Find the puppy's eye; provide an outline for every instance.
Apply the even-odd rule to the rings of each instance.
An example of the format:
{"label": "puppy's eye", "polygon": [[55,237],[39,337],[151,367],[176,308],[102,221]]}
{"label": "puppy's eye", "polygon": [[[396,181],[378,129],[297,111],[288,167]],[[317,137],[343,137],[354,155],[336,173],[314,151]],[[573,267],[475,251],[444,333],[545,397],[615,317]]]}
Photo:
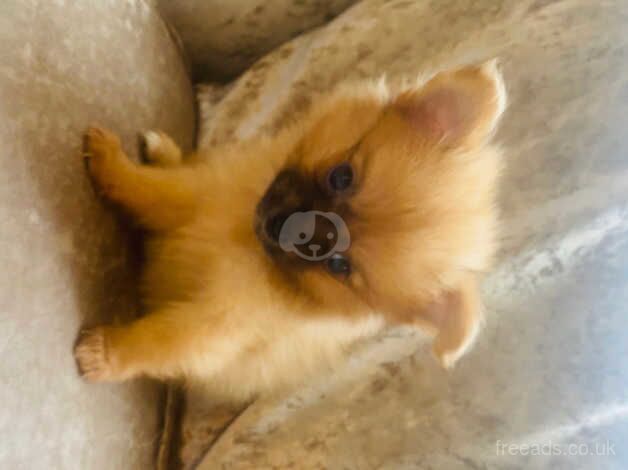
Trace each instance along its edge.
{"label": "puppy's eye", "polygon": [[328,175],[327,179],[327,183],[330,189],[335,192],[339,192],[343,191],[347,189],[352,185],[353,179],[353,169],[349,163],[343,163],[331,169]]}
{"label": "puppy's eye", "polygon": [[344,256],[340,254],[336,253],[326,260],[327,269],[332,273],[337,275],[341,275],[348,276],[351,271],[351,266],[349,260]]}

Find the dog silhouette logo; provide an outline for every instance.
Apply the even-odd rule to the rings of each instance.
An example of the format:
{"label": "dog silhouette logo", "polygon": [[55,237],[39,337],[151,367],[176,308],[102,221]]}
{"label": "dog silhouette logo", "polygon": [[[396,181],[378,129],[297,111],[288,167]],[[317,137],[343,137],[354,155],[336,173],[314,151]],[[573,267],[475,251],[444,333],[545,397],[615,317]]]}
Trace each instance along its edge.
{"label": "dog silhouette logo", "polygon": [[281,249],[288,253],[293,252],[300,258],[311,261],[318,261],[326,259],[337,253],[346,251],[350,245],[350,236],[348,228],[342,218],[337,213],[313,210],[305,212],[295,212],[288,217],[280,229],[279,244]]}

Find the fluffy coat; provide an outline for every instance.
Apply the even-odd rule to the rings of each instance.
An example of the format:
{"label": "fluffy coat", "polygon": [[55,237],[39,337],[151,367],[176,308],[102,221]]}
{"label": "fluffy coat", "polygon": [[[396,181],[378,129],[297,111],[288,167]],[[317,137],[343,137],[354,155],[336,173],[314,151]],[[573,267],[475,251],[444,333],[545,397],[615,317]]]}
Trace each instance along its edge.
{"label": "fluffy coat", "polygon": [[[501,152],[489,142],[505,107],[505,89],[494,61],[434,75],[433,79],[391,91],[382,83],[342,89],[317,101],[305,117],[276,134],[182,158],[177,145],[164,133],[150,132],[145,137],[148,166],[127,159],[115,134],[94,126],[86,132],[85,147],[89,172],[106,196],[132,215],[150,234],[146,242],[147,260],[142,281],[142,296],[147,314],[129,325],[96,327],[81,333],[74,352],[82,375],[89,381],[119,381],[142,375],[163,379],[185,378],[204,382],[217,397],[240,401],[294,384],[336,362],[356,339],[374,334],[388,323],[412,323],[434,335],[434,354],[446,366],[452,365],[471,345],[483,320],[476,284],[491,264],[496,247],[497,221],[495,202]],[[266,209],[260,212],[260,202],[286,167],[298,173],[304,184],[291,188],[299,197],[306,186],[322,195],[308,199],[308,209],[332,210],[344,219],[352,236],[348,254],[352,272],[342,277],[326,270],[324,263],[308,262],[280,253],[269,252],[264,227]],[[350,192],[340,195],[321,189],[330,170],[340,164],[350,164],[355,177]]]}

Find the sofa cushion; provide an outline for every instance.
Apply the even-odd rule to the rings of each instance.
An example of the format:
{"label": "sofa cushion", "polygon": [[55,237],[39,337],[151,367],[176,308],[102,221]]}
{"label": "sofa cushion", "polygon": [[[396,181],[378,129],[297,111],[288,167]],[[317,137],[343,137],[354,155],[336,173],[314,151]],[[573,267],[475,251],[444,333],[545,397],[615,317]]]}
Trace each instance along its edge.
{"label": "sofa cushion", "polygon": [[72,355],[73,342],[82,324],[122,321],[136,315],[137,243],[131,243],[127,231],[121,229],[115,214],[98,199],[85,173],[81,152],[81,134],[89,123],[97,122],[121,134],[126,149],[134,151],[137,130],[163,128],[189,149],[193,141],[195,120],[192,89],[181,56],[163,22],[149,2],[139,1],[78,2],[23,0],[0,1],[0,348],[3,357],[0,366],[0,434],[3,443],[0,453],[1,468],[55,468],[72,469],[151,468],[159,435],[159,387],[144,380],[121,385],[88,385],[79,379]]}
{"label": "sofa cushion", "polygon": [[219,81],[231,79],[241,73],[256,60],[275,47],[305,31],[325,23],[343,11],[357,0],[194,0],[159,0],[159,4],[164,16],[176,29],[194,66],[195,76],[200,79]]}

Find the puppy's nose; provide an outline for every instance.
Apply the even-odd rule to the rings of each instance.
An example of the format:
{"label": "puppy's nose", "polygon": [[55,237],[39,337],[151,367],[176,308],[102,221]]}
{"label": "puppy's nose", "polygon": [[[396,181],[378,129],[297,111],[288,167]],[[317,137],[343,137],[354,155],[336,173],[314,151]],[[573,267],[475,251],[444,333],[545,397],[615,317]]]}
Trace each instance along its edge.
{"label": "puppy's nose", "polygon": [[267,219],[265,225],[265,231],[267,235],[272,241],[277,242],[279,241],[281,230],[288,217],[284,214],[279,214],[274,216]]}
{"label": "puppy's nose", "polygon": [[317,244],[309,244],[308,247],[314,255],[315,257],[318,251],[321,247],[321,245]]}

